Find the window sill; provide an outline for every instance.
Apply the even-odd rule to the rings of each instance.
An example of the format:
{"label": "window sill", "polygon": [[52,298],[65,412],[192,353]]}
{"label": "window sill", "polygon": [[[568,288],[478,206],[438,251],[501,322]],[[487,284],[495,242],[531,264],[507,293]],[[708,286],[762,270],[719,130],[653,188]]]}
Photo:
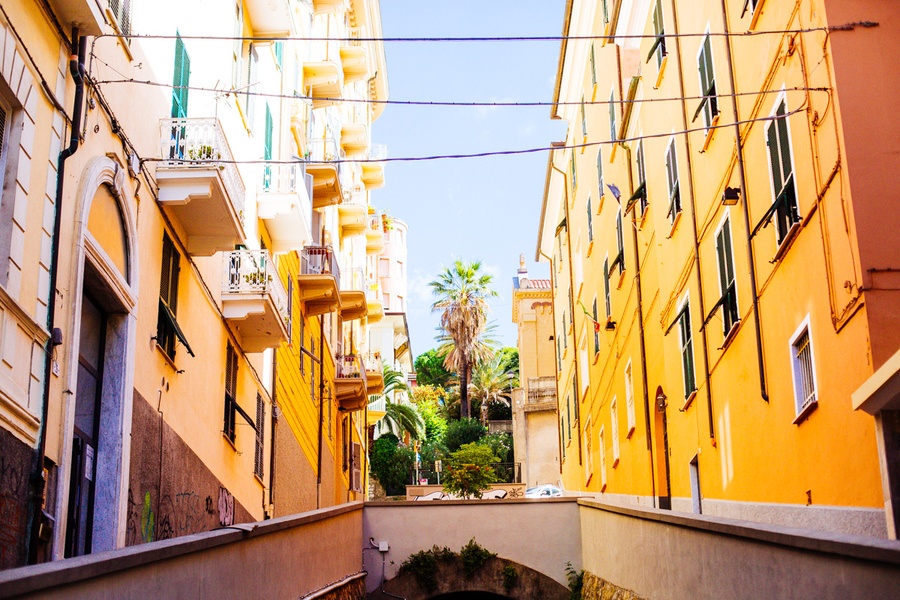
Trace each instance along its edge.
{"label": "window sill", "polygon": [[225,442],[231,447],[233,451],[237,453],[238,451],[234,440],[232,440],[223,430],[222,433],[222,437]]}
{"label": "window sill", "polygon": [[585,487],[587,487],[590,483],[592,479],[593,475],[592,471],[591,473],[589,473],[585,481]]}
{"label": "window sill", "polygon": [[595,352],[592,364],[595,365],[598,363],[600,357],[600,353],[599,350],[596,352]]}
{"label": "window sill", "polygon": [[612,466],[613,469],[617,468],[620,462],[620,458],[618,457],[613,459]]}
{"label": "window sill", "polygon": [[619,279],[617,283],[616,288],[617,290],[621,289],[623,284],[625,280],[626,270],[622,269],[621,268],[619,275]]}
{"label": "window sill", "polygon": [[736,337],[741,321],[737,320],[732,326],[730,330],[725,334],[722,344],[719,350],[724,351],[730,346],[732,342]]}
{"label": "window sill", "polygon": [[614,162],[616,153],[616,149],[618,145],[618,141],[613,141],[610,153],[609,162],[611,164]]}
{"label": "window sill", "polygon": [[626,434],[626,439],[631,439],[635,432],[635,426],[630,426]]}
{"label": "window sill", "polygon": [[797,236],[801,227],[801,222],[797,221],[790,228],[780,243],[772,260],[771,263],[775,263],[781,260],[782,258],[787,252]]}
{"label": "window sill", "polygon": [[800,412],[792,422],[795,425],[799,425],[808,418],[811,413],[816,410],[818,404],[818,400],[813,400]]}
{"label": "window sill", "polygon": [[176,373],[176,374],[180,371],[177,366],[173,358],[168,355],[159,343],[154,340],[154,344],[157,351],[162,356],[165,361]]}
{"label": "window sill", "polygon": [[600,491],[601,493],[606,491],[607,486],[607,482],[606,484],[605,482],[601,484]]}
{"label": "window sill", "polygon": [[586,251],[586,257],[591,257],[594,245],[594,243],[593,239],[589,241],[589,244]]}
{"label": "window sill", "polygon": [[660,89],[668,59],[668,55],[663,56],[663,57],[659,67],[658,72],[657,78],[653,89]]}
{"label": "window sill", "polygon": [[670,239],[673,237],[679,223],[681,219],[682,212],[680,209],[675,215],[673,220],[672,220],[669,232],[666,239]]}
{"label": "window sill", "polygon": [[254,473],[254,478],[257,482],[263,489],[265,488],[265,484],[261,475]]}
{"label": "window sill", "polygon": [[689,394],[680,410],[682,412],[683,412],[689,409],[697,395],[697,390],[695,389]]}
{"label": "window sill", "polygon": [[710,124],[707,129],[704,141],[700,153],[705,153],[711,143],[713,137],[720,119],[720,113],[714,116]]}

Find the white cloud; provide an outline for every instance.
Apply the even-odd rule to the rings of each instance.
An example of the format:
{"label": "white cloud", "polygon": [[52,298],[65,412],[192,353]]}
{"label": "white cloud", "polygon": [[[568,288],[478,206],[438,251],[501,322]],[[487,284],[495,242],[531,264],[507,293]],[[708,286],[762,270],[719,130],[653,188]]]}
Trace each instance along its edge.
{"label": "white cloud", "polygon": [[[476,109],[476,116],[480,119],[486,119],[490,115],[502,107],[496,106],[478,106]],[[516,100],[512,98],[507,98],[499,99],[495,97],[492,97],[489,102],[494,103],[507,103],[516,102]]]}

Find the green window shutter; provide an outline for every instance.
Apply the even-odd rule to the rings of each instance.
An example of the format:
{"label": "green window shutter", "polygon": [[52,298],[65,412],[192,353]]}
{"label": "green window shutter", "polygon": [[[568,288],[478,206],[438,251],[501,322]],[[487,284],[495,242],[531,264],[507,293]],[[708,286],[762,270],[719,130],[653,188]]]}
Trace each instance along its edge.
{"label": "green window shutter", "polygon": [[265,121],[264,155],[264,159],[268,161],[272,159],[273,122],[271,110],[269,104],[266,102]]}
{"label": "green window shutter", "polygon": [[784,179],[781,169],[781,161],[779,155],[780,153],[778,145],[777,129],[775,123],[770,123],[767,129],[767,143],[769,151],[770,164],[772,169],[772,178],[774,195],[777,198],[781,191]]}
{"label": "green window shutter", "polygon": [[602,160],[602,148],[598,148],[597,165],[598,182],[599,194],[602,197],[604,194],[604,185]]}
{"label": "green window shutter", "polygon": [[792,173],[790,155],[790,151],[788,133],[788,125],[786,115],[786,107],[783,100],[776,111],[777,120],[776,121],[781,159],[783,179],[785,182]]}
{"label": "green window shutter", "polygon": [[615,100],[614,91],[612,91],[609,98],[609,106],[610,138],[611,142],[617,140],[616,123],[615,104]]}
{"label": "green window shutter", "polygon": [[274,50],[277,64],[279,68],[283,68],[283,42],[277,41],[274,45]]}
{"label": "green window shutter", "polygon": [[174,65],[172,109],[171,114],[172,118],[183,118],[187,117],[188,107],[188,102],[190,67],[190,60],[181,36],[176,34],[176,41]]}

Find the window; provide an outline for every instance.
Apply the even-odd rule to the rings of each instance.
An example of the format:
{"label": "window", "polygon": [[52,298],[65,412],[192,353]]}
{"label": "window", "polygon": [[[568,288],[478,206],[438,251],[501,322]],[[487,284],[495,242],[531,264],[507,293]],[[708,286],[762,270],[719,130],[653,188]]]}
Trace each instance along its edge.
{"label": "window", "polygon": [[599,197],[602,198],[605,192],[604,189],[604,183],[602,161],[602,147],[598,147],[597,166],[598,183]]}
{"label": "window", "polygon": [[246,120],[247,129],[252,129],[254,125],[256,96],[253,93],[259,91],[254,88],[257,82],[258,62],[258,53],[254,44],[251,43],[248,48],[248,59],[247,76],[244,93],[245,98]]}
{"label": "window", "polygon": [[115,18],[116,25],[121,34],[127,36],[131,34],[131,8],[132,0],[109,0],[109,8]]}
{"label": "window", "polygon": [[560,437],[561,453],[563,462],[565,461],[566,455],[565,430],[565,424],[564,419],[560,418]]}
{"label": "window", "polygon": [[[287,303],[287,318],[288,340],[288,345],[292,345],[293,327],[293,278],[288,276]],[[301,373],[302,371],[302,354],[301,356]]]}
{"label": "window", "polygon": [[233,443],[235,440],[236,418],[236,412],[237,402],[236,397],[237,375],[237,354],[229,341],[226,351],[225,386],[224,427],[223,432],[228,439]]}
{"label": "window", "polygon": [[572,418],[571,409],[571,395],[567,394],[566,401],[566,420],[565,437],[565,441],[567,444],[571,437]]}
{"label": "window", "polygon": [[610,271],[615,270],[618,266],[620,274],[625,271],[624,254],[624,241],[623,226],[622,209],[621,206],[618,210],[616,218],[616,231],[617,255],[610,266]]}
{"label": "window", "polygon": [[[273,129],[273,120],[270,107],[267,101],[265,108],[265,119],[264,142],[264,161],[272,161]],[[272,165],[266,164],[264,168],[264,189],[269,190],[272,188]]]}
{"label": "window", "polygon": [[815,367],[812,342],[809,324],[808,315],[791,339],[790,344],[796,413],[799,419],[817,404],[817,390],[815,374]]}
{"label": "window", "polygon": [[[10,139],[11,128],[12,111],[7,105],[0,100],[0,191],[4,190],[4,182],[9,154],[13,154],[10,149],[14,146]],[[10,169],[11,174],[15,172],[15,169]]]}
{"label": "window", "polygon": [[636,424],[634,396],[634,390],[632,366],[631,360],[629,360],[626,366],[624,374],[625,382],[626,403],[627,423],[627,430],[626,437],[630,438],[634,432]]}
{"label": "window", "polygon": [[183,41],[179,34],[176,31],[176,40],[174,65],[172,107],[171,114],[172,118],[186,118],[188,113],[188,100],[190,69],[190,60]]}
{"label": "window", "polygon": [[696,388],[692,340],[691,321],[689,300],[685,300],[677,319],[680,336],[680,343],[682,359],[684,394],[686,400],[695,392]]}
{"label": "window", "polygon": [[647,57],[647,63],[654,56],[656,56],[658,68],[661,68],[663,60],[667,54],[663,15],[661,4],[661,0],[656,0],[652,16],[653,22],[653,28],[655,40]]}
{"label": "window", "polygon": [[620,456],[619,435],[617,409],[617,399],[614,397],[610,405],[611,423],[611,431],[613,455],[613,469],[618,465]]}
{"label": "window", "polygon": [[589,386],[589,361],[587,339],[587,335],[586,330],[583,329],[579,346],[579,376],[581,383],[581,387],[580,394],[576,394],[576,402],[579,398],[583,398]]}
{"label": "window", "polygon": [[608,256],[604,259],[603,274],[604,283],[605,305],[607,321],[611,318],[611,288],[609,279],[610,277],[609,260]]}
{"label": "window", "polygon": [[[310,395],[314,405],[318,406],[318,401],[319,399],[316,393],[317,386],[316,373],[316,366],[317,362],[316,358],[316,346],[315,341],[311,339],[310,342]],[[321,370],[321,365],[319,365],[319,366]]]}
{"label": "window", "polygon": [[571,184],[573,191],[576,187],[577,183],[576,162],[575,158],[575,154],[573,151],[570,162],[571,176]]}
{"label": "window", "polygon": [[598,318],[598,301],[595,295],[593,300],[592,311],[592,316],[594,323],[594,352],[595,354],[599,353],[600,345],[599,339],[599,334],[600,328]]}
{"label": "window", "polygon": [[586,423],[583,432],[585,447],[585,461],[584,465],[585,469],[585,481],[587,482],[591,479],[593,471],[591,432],[591,421],[590,416],[586,419]]}
{"label": "window", "polygon": [[573,378],[572,383],[572,389],[573,393],[572,395],[574,402],[574,417],[576,424],[580,422],[580,407],[579,396],[577,388],[577,383],[575,378]]}
{"label": "window", "polygon": [[769,157],[775,201],[767,216],[768,220],[774,213],[776,224],[776,236],[778,244],[782,243],[793,226],[800,221],[793,171],[791,147],[786,112],[786,104],[783,98],[779,103],[774,113],[775,119],[769,123],[766,129],[766,141],[769,152]]}
{"label": "window", "polygon": [[700,82],[700,90],[703,98],[694,116],[694,120],[701,111],[704,116],[704,124],[707,129],[713,124],[713,120],[719,113],[717,101],[715,77],[713,66],[713,59],[711,49],[711,40],[708,34],[703,39],[698,59],[698,67]]}
{"label": "window", "polygon": [[593,233],[592,220],[592,204],[591,197],[588,195],[586,208],[587,216],[587,227],[588,241],[592,242],[594,237]]}
{"label": "window", "polygon": [[236,90],[241,87],[242,62],[243,44],[242,38],[243,34],[243,25],[242,4],[242,0],[237,0],[235,4],[235,16],[233,32],[234,42],[233,40],[232,75],[232,89]]}
{"label": "window", "polygon": [[581,123],[583,136],[586,138],[587,136],[587,125],[586,118],[584,97],[582,97],[581,102],[580,109]]}
{"label": "window", "polygon": [[666,169],[669,195],[670,203],[669,201],[668,216],[670,221],[673,225],[677,216],[682,210],[681,202],[675,143],[674,138],[669,144],[666,155]]}
{"label": "window", "polygon": [[717,304],[722,308],[723,331],[726,336],[739,320],[735,279],[735,272],[730,224],[730,219],[726,218],[716,236],[716,246],[719,277],[720,299]]}
{"label": "window", "polygon": [[193,353],[176,320],[177,310],[178,286],[180,267],[180,255],[168,234],[164,233],[162,253],[161,279],[156,340],[157,344],[170,359],[175,359],[176,343],[180,341],[185,347],[187,352],[193,357]]}
{"label": "window", "polygon": [[607,483],[606,463],[605,432],[604,427],[601,426],[599,433],[599,453],[600,461],[601,483],[601,492],[605,490]]}
{"label": "window", "polygon": [[610,0],[601,0],[603,19],[603,23],[607,25],[610,23],[609,11],[608,2]]}
{"label": "window", "polygon": [[562,333],[563,349],[567,349],[567,337],[568,339],[567,330],[567,314],[564,309],[562,316]]}
{"label": "window", "polygon": [[610,141],[616,141],[617,139],[616,115],[615,110],[616,110],[615,101],[615,93],[613,88],[610,94],[608,107],[609,111],[610,137]]}
{"label": "window", "polygon": [[597,81],[597,77],[595,55],[595,51],[593,43],[591,46],[590,57],[591,77],[592,85],[596,87]]}
{"label": "window", "polygon": [[390,277],[390,259],[386,258],[379,258],[379,269],[378,276],[386,278],[386,277]]}
{"label": "window", "polygon": [[642,216],[645,212],[648,205],[648,196],[646,186],[646,175],[643,145],[642,141],[639,141],[635,155],[636,161],[637,181],[638,185],[634,192],[626,204],[626,210],[630,210],[635,203],[639,202],[638,207]]}
{"label": "window", "polygon": [[257,392],[256,401],[256,427],[254,465],[254,475],[261,479],[263,476],[264,436],[264,429],[265,409],[264,402],[260,394]]}
{"label": "window", "polygon": [[742,19],[748,11],[752,14],[750,15],[755,15],[757,7],[761,4],[761,0],[745,0],[742,11],[741,15]]}
{"label": "window", "polygon": [[274,44],[274,51],[276,62],[280,70],[283,68],[283,41],[276,41]]}

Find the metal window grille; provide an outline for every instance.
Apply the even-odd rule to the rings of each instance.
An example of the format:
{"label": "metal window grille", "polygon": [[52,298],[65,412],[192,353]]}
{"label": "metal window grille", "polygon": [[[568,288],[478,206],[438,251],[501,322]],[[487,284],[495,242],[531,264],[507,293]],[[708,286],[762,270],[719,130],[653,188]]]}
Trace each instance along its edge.
{"label": "metal window grille", "polygon": [[131,34],[131,0],[109,0],[109,8],[115,18],[116,23],[121,34],[127,36]]}
{"label": "metal window grille", "polygon": [[811,404],[816,401],[816,393],[813,369],[812,351],[808,329],[794,341],[793,346],[797,411],[798,415]]}

